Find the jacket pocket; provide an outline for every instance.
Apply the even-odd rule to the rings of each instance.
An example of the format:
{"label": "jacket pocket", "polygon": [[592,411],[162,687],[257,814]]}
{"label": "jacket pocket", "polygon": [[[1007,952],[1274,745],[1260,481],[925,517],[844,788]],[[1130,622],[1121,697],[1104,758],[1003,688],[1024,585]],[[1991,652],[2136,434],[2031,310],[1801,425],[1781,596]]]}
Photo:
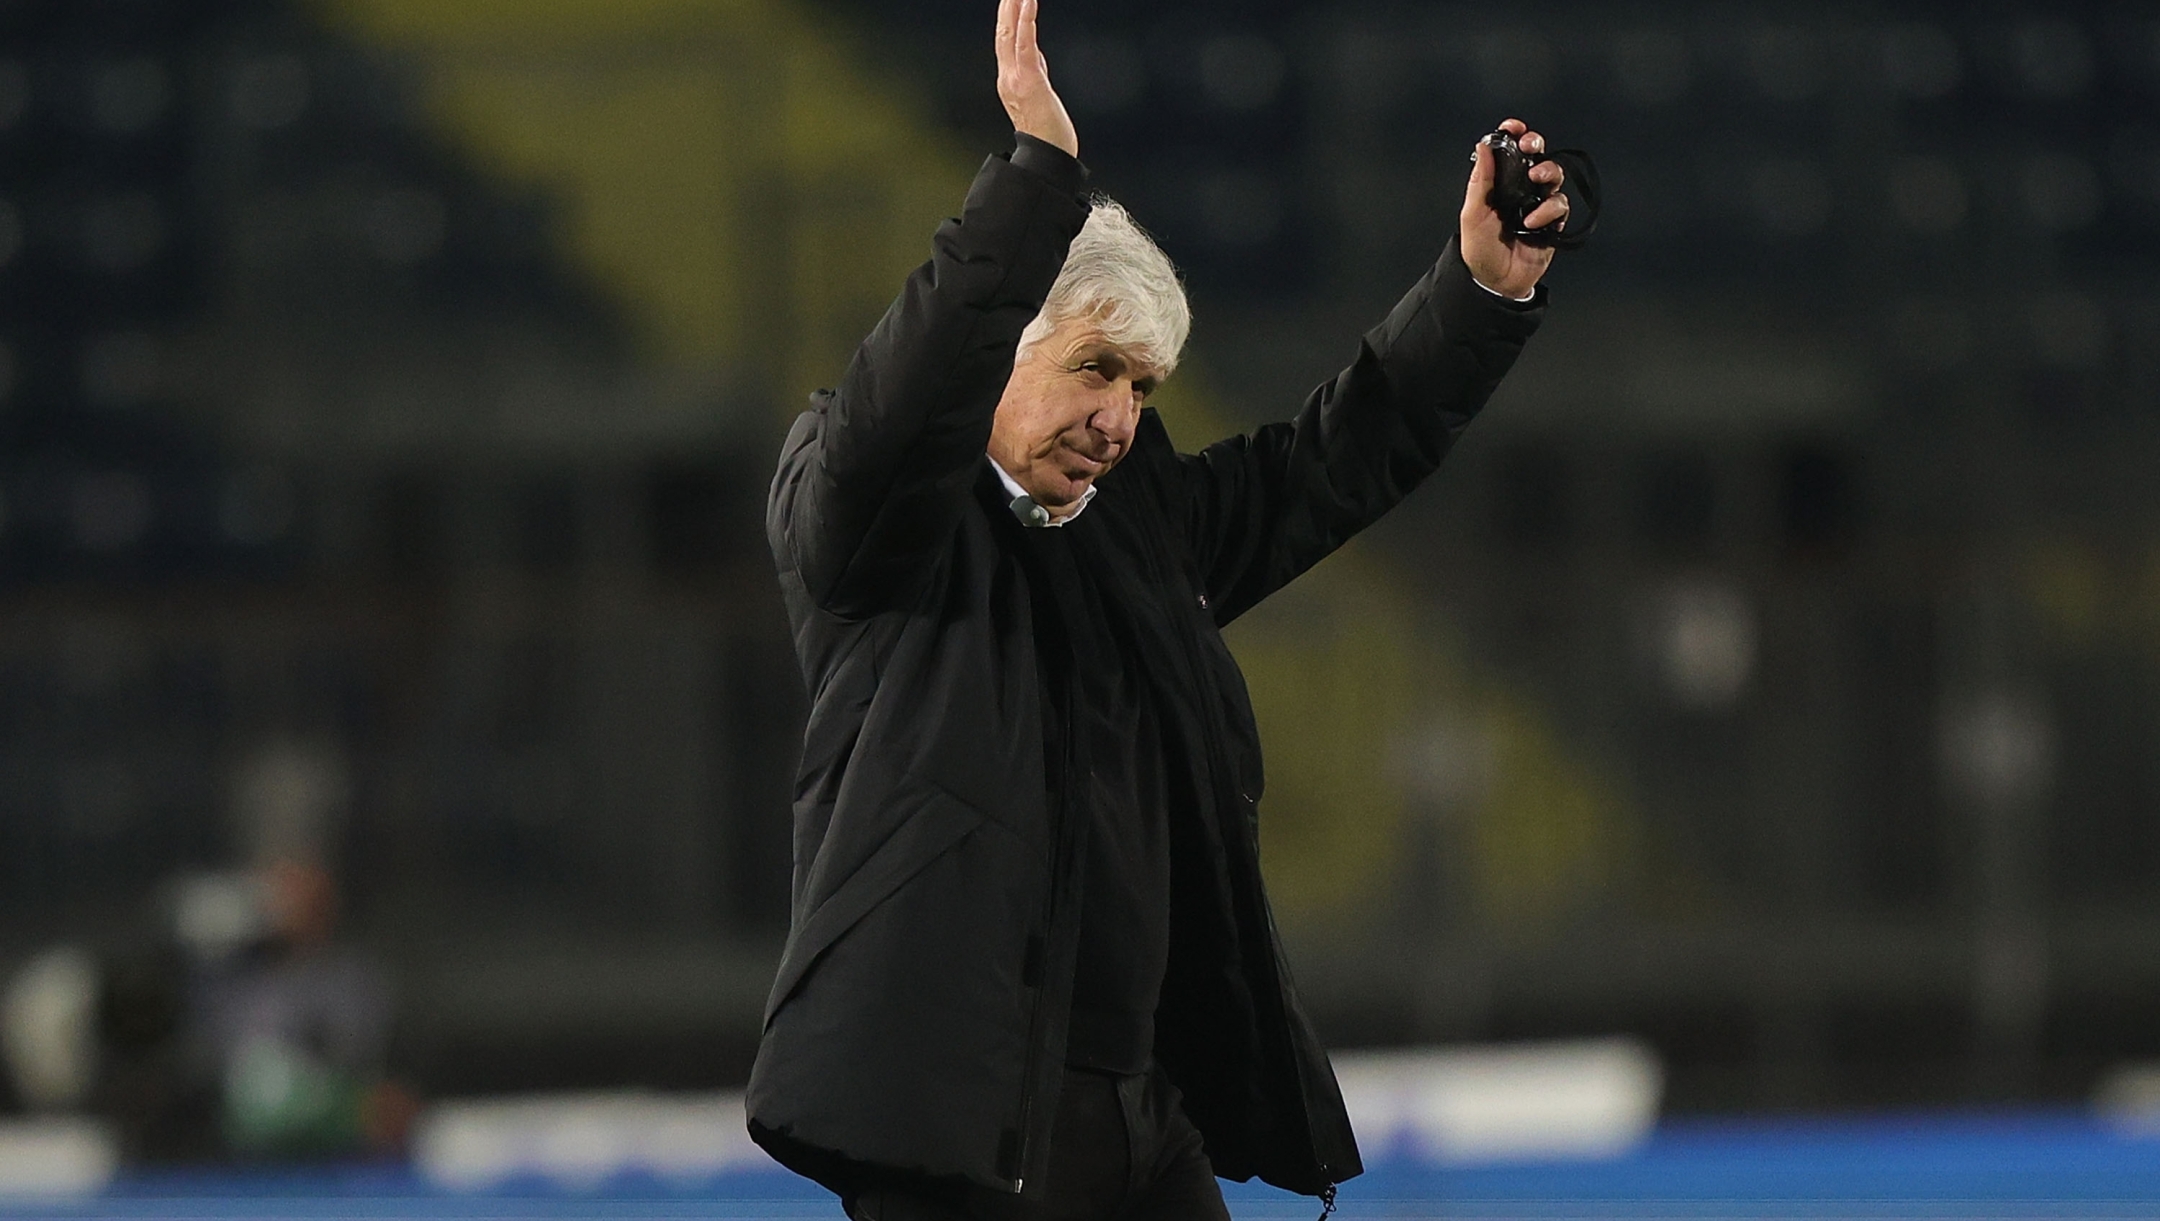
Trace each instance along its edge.
{"label": "jacket pocket", "polygon": [[818,958],[875,907],[973,831],[985,820],[980,812],[937,788],[924,784],[913,792],[896,795],[896,803],[920,802],[916,808],[900,816],[893,832],[807,916],[791,936],[763,1016],[766,1026],[801,985]]}

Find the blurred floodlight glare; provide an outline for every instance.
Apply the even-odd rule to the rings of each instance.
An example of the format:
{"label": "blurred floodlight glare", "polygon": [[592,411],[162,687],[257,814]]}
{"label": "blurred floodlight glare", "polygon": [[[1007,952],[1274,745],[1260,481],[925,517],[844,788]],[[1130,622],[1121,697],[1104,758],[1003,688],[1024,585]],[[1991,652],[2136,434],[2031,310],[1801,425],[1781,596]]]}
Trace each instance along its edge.
{"label": "blurred floodlight glare", "polygon": [[1255,111],[1273,102],[1282,90],[1287,70],[1285,57],[1272,41],[1252,33],[1229,33],[1209,37],[1201,46],[1198,58],[1199,77],[1206,96],[1215,107],[1229,112]]}
{"label": "blurred floodlight glare", "polygon": [[1092,36],[1079,39],[1057,52],[1058,87],[1082,112],[1115,113],[1138,103],[1146,87],[1146,66],[1140,51],[1130,40],[1114,36]]}
{"label": "blurred floodlight glare", "polygon": [[111,842],[129,829],[141,809],[145,778],[138,765],[113,763],[91,757],[73,759],[63,764],[58,780],[55,804],[68,829],[83,838]]}
{"label": "blurred floodlight glare", "polygon": [[101,406],[129,406],[153,397],[161,388],[165,375],[163,348],[157,338],[143,331],[129,329],[93,337],[84,346],[81,375],[84,395],[89,402]]}
{"label": "blurred floodlight glare", "polygon": [[73,947],[59,947],[42,952],[20,968],[11,980],[0,980],[0,1050],[17,1093],[26,1105],[35,1111],[57,1111],[75,1108],[88,1098],[98,1070],[98,1051],[95,1034],[98,985],[97,967],[89,952]]}
{"label": "blurred floodlight glare", "polygon": [[2107,310],[2096,298],[2081,292],[2064,290],[2045,293],[2031,304],[2030,325],[2035,357],[2046,366],[2091,372],[2104,366],[2111,346],[2111,327]]}
{"label": "blurred floodlight glare", "polygon": [[1224,246],[1254,246],[1276,237],[1285,219],[1285,209],[1277,187],[1256,173],[1222,169],[1199,178],[1196,189],[1196,204],[1209,234]]}
{"label": "blurred floodlight glare", "polygon": [[249,202],[239,210],[232,223],[232,253],[237,263],[254,268],[266,268],[309,247],[316,237],[307,202],[296,194],[277,192]]}
{"label": "blurred floodlight glare", "polygon": [[361,231],[369,251],[385,262],[403,265],[417,264],[431,258],[441,250],[446,236],[446,211],[442,198],[434,192],[417,188],[401,188],[382,191],[364,200],[360,214]]}
{"label": "blurred floodlight glare", "polygon": [[289,127],[302,117],[310,100],[310,80],[307,65],[295,55],[273,55],[248,60],[237,67],[231,77],[228,95],[230,111],[234,119],[245,127],[265,131]]}
{"label": "blurred floodlight glare", "polygon": [[265,469],[240,473],[228,480],[220,495],[218,517],[220,528],[228,539],[244,545],[263,545],[285,537],[293,526],[296,513],[296,495],[290,479],[277,471]]}
{"label": "blurred floodlight glare", "polygon": [[151,58],[137,58],[99,66],[90,74],[89,89],[91,117],[98,128],[116,135],[138,134],[156,125],[166,112],[170,93],[169,75],[164,65]]}
{"label": "blurred floodlight glare", "polygon": [[1791,27],[1768,27],[1752,32],[1747,41],[1746,62],[1751,76],[1760,91],[1775,102],[1796,103],[1812,98],[1823,86],[1825,75],[1824,59],[1819,40],[1811,31]]}
{"label": "blurred floodlight glare", "polygon": [[68,498],[69,514],[76,543],[91,552],[112,552],[130,547],[141,541],[153,522],[154,506],[150,492],[141,477],[129,471],[113,470],[82,474],[73,481]]}
{"label": "blurred floodlight glare", "polygon": [[2058,20],[2035,20],[2019,26],[2011,35],[2011,61],[2022,85],[2034,95],[2049,99],[2064,99],[2083,94],[2090,87],[2094,73],[2093,54],[2085,32],[2075,23]]}
{"label": "blurred floodlight glare", "polygon": [[85,258],[93,268],[110,273],[130,272],[157,256],[167,239],[167,221],[157,198],[145,193],[130,193],[97,200],[84,213],[82,235]]}
{"label": "blurred floodlight glare", "polygon": [[1963,175],[1949,158],[1940,156],[1910,156],[1899,159],[1890,171],[1889,187],[1892,209],[1906,228],[1914,232],[1929,235],[1941,235],[1956,231],[1965,219],[1968,207],[1967,189]]}
{"label": "blurred floodlight glare", "polygon": [[277,740],[258,745],[234,765],[231,801],[240,843],[251,863],[264,867],[284,862],[322,863],[334,842],[352,793],[344,755],[334,745],[298,740]]}
{"label": "blurred floodlight glare", "polygon": [[1491,102],[1509,108],[1519,108],[1540,98],[1550,88],[1557,66],[1555,53],[1549,41],[1534,29],[1518,28],[1495,31],[1479,36],[1472,45],[1473,66],[1484,94]]}
{"label": "blurred floodlight glare", "polygon": [[1331,57],[1334,86],[1343,103],[1353,112],[1368,116],[1383,109],[1396,99],[1407,71],[1406,56],[1401,47],[1377,32],[1353,26],[1343,31],[1336,39]]}
{"label": "blurred floodlight glare", "polygon": [[181,879],[173,894],[174,929],[181,946],[196,960],[213,963],[224,959],[262,937],[269,930],[266,921],[268,906],[263,882],[255,875],[228,872],[195,874]]}
{"label": "blurred floodlight glare", "polygon": [[1615,86],[1625,100],[1638,107],[1658,108],[1674,104],[1686,93],[1691,83],[1692,67],[1687,45],[1677,34],[1662,29],[1642,29],[1623,32],[1610,44]]}
{"label": "blurred floodlight glare", "polygon": [[1832,203],[1830,190],[1820,165],[1809,158],[1778,158],[1757,163],[1747,179],[1748,192],[1759,226],[1769,234],[1781,237],[1802,237],[1818,233],[1828,221]]}
{"label": "blurred floodlight glare", "polygon": [[12,263],[21,252],[24,240],[24,230],[20,211],[12,202],[0,197],[0,269]]}
{"label": "blurred floodlight glare", "polygon": [[1754,613],[1742,591],[1726,582],[1708,577],[1674,582],[1655,597],[1650,628],[1654,661],[1664,685],[1676,704],[1706,710],[1727,706],[1738,698],[1755,669],[1759,634]]}
{"label": "blurred floodlight glare", "polygon": [[1909,299],[1899,305],[1892,319],[1889,334],[1894,355],[1907,367],[1917,371],[1938,372],[1955,368],[1971,358],[1977,344],[1977,328],[1967,303],[1949,296],[1928,295]]}
{"label": "blurred floodlight glare", "polygon": [[107,617],[76,621],[65,626],[54,651],[56,677],[67,695],[87,702],[107,698],[127,688],[149,665],[149,650],[141,630],[133,622]]}
{"label": "blurred floodlight glare", "polygon": [[2142,203],[2160,201],[2160,151],[2148,149],[2126,153],[2116,167],[2119,184]]}
{"label": "blurred floodlight glare", "polygon": [[2055,751],[2054,734],[2050,719],[2036,701],[2009,690],[1986,691],[1952,707],[1943,718],[1940,743],[1946,783],[1951,792],[1974,806],[1992,809],[2028,804],[2039,799],[2050,783]]}
{"label": "blurred floodlight glare", "polygon": [[30,96],[29,77],[24,65],[17,61],[0,61],[0,130],[10,129],[20,122],[27,109]]}
{"label": "blurred floodlight glare", "polygon": [[2029,221],[2043,230],[2065,231],[2083,228],[2098,217],[2103,198],[2099,178],[2088,160],[2071,152],[2038,152],[2027,156],[2018,168],[2017,187]]}
{"label": "blurred floodlight glare", "polygon": [[1438,715],[1406,731],[1398,738],[1392,756],[1395,772],[1410,793],[1434,807],[1434,813],[1444,816],[1472,808],[1487,796],[1498,772],[1498,744],[1489,725],[1470,716]]}
{"label": "blurred floodlight glare", "polygon": [[1895,90],[1910,97],[1926,100],[1946,96],[1956,88],[1962,76],[1961,58],[1956,41],[1938,27],[1923,23],[1905,23],[1890,27],[1883,33],[1880,45],[1881,64],[1885,80]]}

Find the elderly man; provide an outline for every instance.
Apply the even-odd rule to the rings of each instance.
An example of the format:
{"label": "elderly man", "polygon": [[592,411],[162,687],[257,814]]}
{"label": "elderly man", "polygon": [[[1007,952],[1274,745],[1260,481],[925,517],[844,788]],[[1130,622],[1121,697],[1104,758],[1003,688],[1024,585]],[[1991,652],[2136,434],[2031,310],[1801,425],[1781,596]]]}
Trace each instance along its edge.
{"label": "elderly man", "polygon": [[[1036,46],[1036,0],[1003,0],[997,17],[998,89],[1017,130],[1017,150],[989,162],[834,390],[820,392],[790,432],[770,496],[768,529],[812,705],[795,801],[794,916],[747,1098],[751,1133],[777,1160],[835,1189],[852,1218],[1227,1218],[1215,1176],[1263,1180],[1325,1199],[1362,1168],[1330,1066],[1301,1011],[1263,893],[1258,857],[1259,741],[1241,675],[1218,630],[1380,517],[1435,468],[1538,326],[1550,251],[1510,240],[1487,202],[1494,157],[1480,144],[1454,243],[1293,420],[1181,456],[1145,399],[1176,366],[1190,317],[1174,268],[1121,207],[1086,194],[1076,135]],[[1532,228],[1561,220],[1568,204],[1556,191],[1526,219]],[[1561,172],[1548,162],[1532,173],[1549,190]],[[1529,151],[1543,140],[1508,121]]]}

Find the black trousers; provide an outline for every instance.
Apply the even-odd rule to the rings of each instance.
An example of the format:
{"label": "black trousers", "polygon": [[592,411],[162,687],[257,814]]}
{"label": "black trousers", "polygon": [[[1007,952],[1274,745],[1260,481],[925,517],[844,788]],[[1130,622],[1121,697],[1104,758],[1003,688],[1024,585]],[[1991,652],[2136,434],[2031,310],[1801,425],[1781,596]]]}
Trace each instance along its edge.
{"label": "black trousers", "polygon": [[1046,1198],[1041,1204],[976,1185],[894,1183],[868,1187],[843,1198],[847,1215],[855,1221],[1229,1221],[1229,1215],[1199,1133],[1182,1111],[1180,1094],[1158,1067],[1130,1077],[1068,1067],[1052,1132]]}

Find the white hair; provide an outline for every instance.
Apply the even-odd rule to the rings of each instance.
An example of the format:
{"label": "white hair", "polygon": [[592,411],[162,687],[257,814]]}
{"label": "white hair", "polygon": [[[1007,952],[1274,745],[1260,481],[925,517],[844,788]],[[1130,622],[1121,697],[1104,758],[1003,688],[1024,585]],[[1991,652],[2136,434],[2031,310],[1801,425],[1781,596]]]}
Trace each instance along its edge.
{"label": "white hair", "polygon": [[1017,349],[1022,355],[1063,323],[1083,316],[1095,321],[1106,338],[1166,379],[1175,368],[1190,330],[1191,312],[1184,288],[1171,261],[1123,206],[1105,196],[1097,195],[1038,316],[1023,330]]}

